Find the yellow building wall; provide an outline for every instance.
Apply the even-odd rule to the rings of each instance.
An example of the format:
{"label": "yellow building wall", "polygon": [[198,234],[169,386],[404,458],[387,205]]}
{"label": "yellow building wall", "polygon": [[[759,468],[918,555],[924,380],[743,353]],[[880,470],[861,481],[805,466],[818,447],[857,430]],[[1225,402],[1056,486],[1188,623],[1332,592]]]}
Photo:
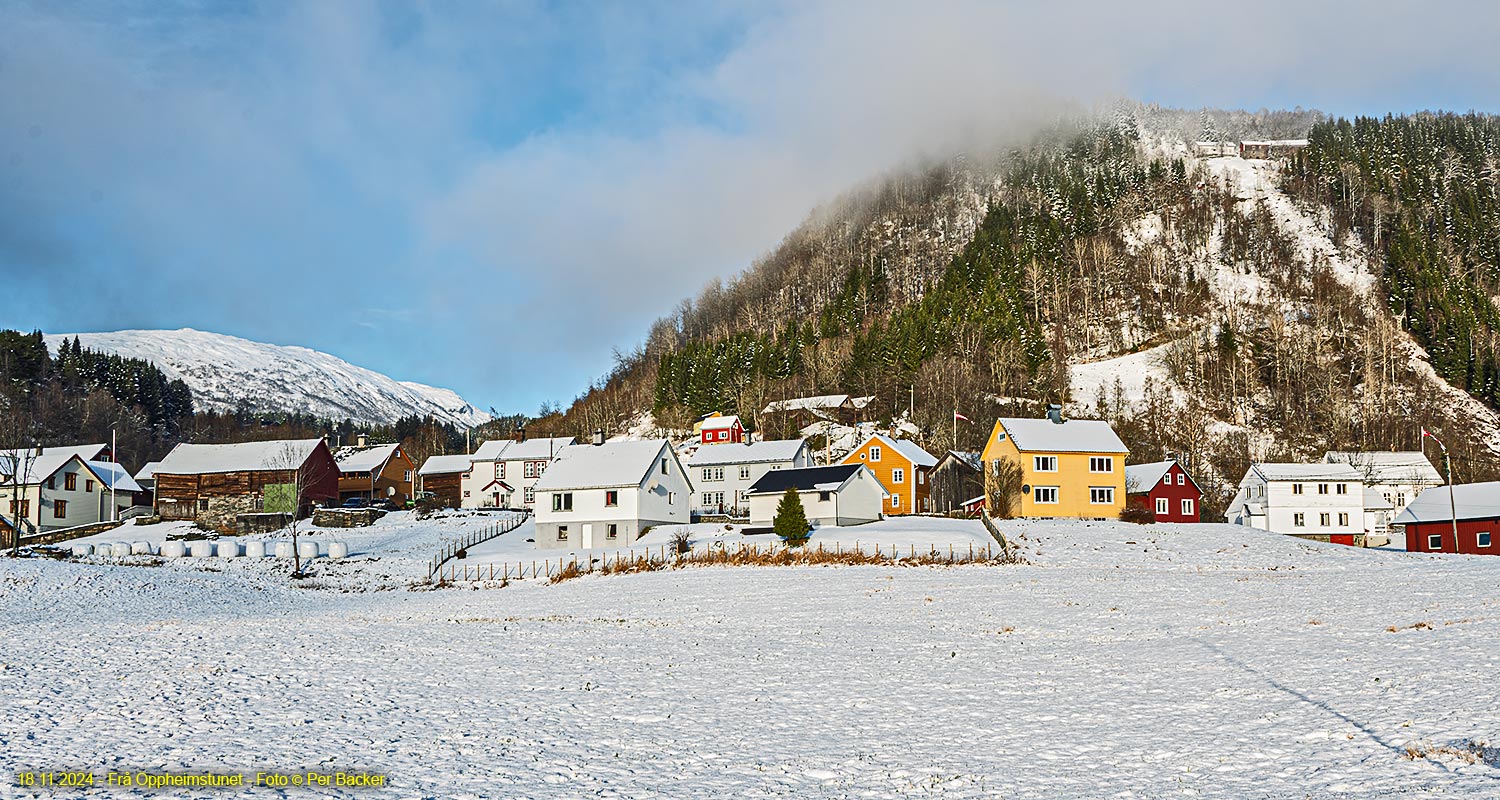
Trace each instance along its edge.
{"label": "yellow building wall", "polygon": [[[1019,451],[1010,435],[1001,440],[996,437],[1003,429],[998,421],[981,456],[986,469],[993,473],[993,462],[1001,459],[1020,463],[1022,474],[1022,484],[1033,489],[1021,496],[1020,516],[1024,518],[1117,518],[1126,505],[1124,478],[1126,453],[1095,452],[1089,453],[1058,453],[1035,451]],[[1040,504],[1036,502],[1034,489],[1039,486],[1054,486],[1058,488],[1058,502],[1054,504]],[[1114,489],[1113,502],[1106,504],[1090,503],[1090,490],[1096,487],[1110,487]],[[1037,472],[1034,456],[1056,456],[1057,472]],[[1112,458],[1110,473],[1090,472],[1090,458],[1096,456]]]}
{"label": "yellow building wall", "polygon": [[[882,485],[893,496],[886,499],[882,510],[888,515],[906,515],[922,510],[929,490],[925,473],[919,478],[917,468],[898,450],[875,440],[868,440],[842,459],[840,464],[864,464],[870,468]],[[881,461],[869,461],[869,450],[873,446],[881,448]],[[895,484],[893,472],[898,468],[904,470],[904,482]],[[898,502],[892,498],[900,498]]]}

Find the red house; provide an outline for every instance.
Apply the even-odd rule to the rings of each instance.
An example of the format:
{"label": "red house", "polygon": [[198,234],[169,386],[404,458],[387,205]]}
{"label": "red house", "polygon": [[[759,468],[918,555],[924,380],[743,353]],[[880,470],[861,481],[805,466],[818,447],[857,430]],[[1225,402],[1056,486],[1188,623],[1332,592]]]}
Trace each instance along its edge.
{"label": "red house", "polygon": [[[1426,489],[1392,521],[1393,528],[1404,528],[1407,550],[1411,552],[1437,552],[1488,555],[1500,554],[1500,547],[1494,542],[1500,533],[1500,480],[1491,482],[1455,485],[1451,487],[1437,487]],[[1456,518],[1457,542],[1453,541]]]}
{"label": "red house", "polygon": [[1157,522],[1200,522],[1200,508],[1201,490],[1190,476],[1175,459],[1147,464],[1125,466],[1125,482],[1128,501],[1152,511]]}
{"label": "red house", "polygon": [[744,429],[737,415],[711,417],[704,420],[701,429],[701,444],[712,444],[741,443],[744,437]]}

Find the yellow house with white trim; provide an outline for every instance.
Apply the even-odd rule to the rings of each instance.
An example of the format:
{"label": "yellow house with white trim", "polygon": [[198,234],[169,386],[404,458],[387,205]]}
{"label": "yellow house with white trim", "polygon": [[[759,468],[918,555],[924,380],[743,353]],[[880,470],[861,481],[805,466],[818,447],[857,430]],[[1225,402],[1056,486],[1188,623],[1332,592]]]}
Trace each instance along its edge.
{"label": "yellow house with white trim", "polygon": [[[1055,409],[1044,419],[998,418],[982,454],[985,471],[985,484],[992,512],[1000,512],[995,506],[998,495],[1010,495],[1010,515],[1025,518],[1117,518],[1126,505],[1124,470],[1128,450],[1107,422],[1096,420],[1063,420]],[[1004,464],[1019,465],[1019,487],[1014,469],[1007,471]]]}

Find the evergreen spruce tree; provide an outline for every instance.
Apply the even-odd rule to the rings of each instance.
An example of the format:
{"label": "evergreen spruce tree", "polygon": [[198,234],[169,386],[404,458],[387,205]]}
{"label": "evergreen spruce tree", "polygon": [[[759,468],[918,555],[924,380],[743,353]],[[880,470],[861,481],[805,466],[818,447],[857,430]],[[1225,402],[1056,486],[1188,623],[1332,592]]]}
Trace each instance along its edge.
{"label": "evergreen spruce tree", "polygon": [[801,499],[795,489],[789,488],[779,503],[773,526],[774,532],[790,546],[800,546],[806,542],[809,536],[809,526]]}

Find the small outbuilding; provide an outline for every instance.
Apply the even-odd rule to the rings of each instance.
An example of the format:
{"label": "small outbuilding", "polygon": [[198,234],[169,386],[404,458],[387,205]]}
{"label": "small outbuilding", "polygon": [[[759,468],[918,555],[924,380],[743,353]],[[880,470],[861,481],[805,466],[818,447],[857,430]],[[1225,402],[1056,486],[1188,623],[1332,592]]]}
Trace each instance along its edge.
{"label": "small outbuilding", "polygon": [[1127,497],[1131,504],[1148,509],[1154,516],[1156,522],[1183,523],[1200,521],[1201,489],[1176,459],[1146,464],[1125,466],[1125,481]]}
{"label": "small outbuilding", "polygon": [[[1398,535],[1404,534],[1408,551],[1458,553],[1478,555],[1494,555],[1500,552],[1494,541],[1500,532],[1500,480],[1426,489],[1392,521]],[[1456,527],[1457,541],[1453,538]]]}
{"label": "small outbuilding", "polygon": [[862,463],[777,470],[768,472],[753,484],[747,492],[750,514],[750,523],[753,528],[768,528],[772,526],[779,503],[789,488],[796,491],[801,499],[809,523],[815,526],[844,526],[861,524],[881,519],[884,505],[889,493],[869,467]]}

